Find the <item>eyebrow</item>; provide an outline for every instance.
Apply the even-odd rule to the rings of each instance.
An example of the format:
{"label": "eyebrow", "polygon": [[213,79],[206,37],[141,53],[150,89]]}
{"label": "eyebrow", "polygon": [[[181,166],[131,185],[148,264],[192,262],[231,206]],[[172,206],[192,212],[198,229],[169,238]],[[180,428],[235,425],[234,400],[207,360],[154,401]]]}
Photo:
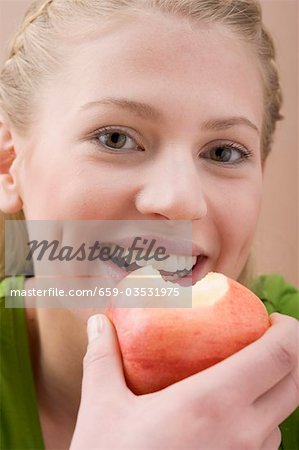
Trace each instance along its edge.
{"label": "eyebrow", "polygon": [[79,109],[83,110],[88,109],[92,107],[104,105],[110,105],[117,106],[123,109],[131,112],[146,119],[162,120],[162,114],[156,109],[149,105],[145,103],[133,101],[128,99],[120,99],[108,97],[101,100],[97,101],[90,102],[84,105]]}
{"label": "eyebrow", "polygon": [[206,121],[202,126],[203,129],[210,130],[224,130],[232,127],[238,125],[244,125],[249,127],[256,131],[259,135],[261,133],[260,132],[257,126],[247,118],[242,116],[234,116],[232,117],[220,119],[215,119]]}
{"label": "eyebrow", "polygon": [[[126,99],[107,97],[100,100],[89,102],[81,106],[80,110],[84,110],[103,105],[110,105],[117,106],[134,114],[145,119],[159,120],[163,120],[163,114],[153,107],[145,103],[135,101]],[[213,130],[218,131],[225,130],[238,125],[244,125],[254,130],[259,134],[261,134],[257,126],[247,118],[243,116],[233,116],[233,117],[214,119],[208,120],[203,123],[201,127],[202,130]]]}

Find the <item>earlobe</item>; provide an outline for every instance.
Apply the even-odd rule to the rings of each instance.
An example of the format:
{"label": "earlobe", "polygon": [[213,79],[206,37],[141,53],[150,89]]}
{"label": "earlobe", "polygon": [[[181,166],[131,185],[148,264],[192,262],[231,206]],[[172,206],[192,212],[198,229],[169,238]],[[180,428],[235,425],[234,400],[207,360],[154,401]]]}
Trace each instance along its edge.
{"label": "earlobe", "polygon": [[22,201],[19,195],[15,184],[13,178],[10,174],[0,174],[0,210],[6,214],[12,214],[17,212],[21,210],[23,205]]}
{"label": "earlobe", "polygon": [[16,213],[22,209],[22,201],[19,195],[15,178],[12,173],[11,168],[16,156],[15,153],[12,136],[9,128],[2,116],[0,114],[0,210],[7,214]]}

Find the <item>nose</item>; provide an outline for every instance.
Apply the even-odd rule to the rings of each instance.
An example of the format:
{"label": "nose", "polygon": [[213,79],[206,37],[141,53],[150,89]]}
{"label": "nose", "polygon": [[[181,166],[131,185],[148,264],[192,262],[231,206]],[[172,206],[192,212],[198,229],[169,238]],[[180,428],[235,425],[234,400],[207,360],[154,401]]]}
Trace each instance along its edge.
{"label": "nose", "polygon": [[182,155],[178,158],[173,151],[171,156],[161,161],[157,161],[148,169],[144,175],[142,186],[138,191],[135,202],[138,211],[149,218],[159,216],[172,220],[196,220],[204,218],[207,213],[207,204],[203,185],[196,163],[191,156]]}

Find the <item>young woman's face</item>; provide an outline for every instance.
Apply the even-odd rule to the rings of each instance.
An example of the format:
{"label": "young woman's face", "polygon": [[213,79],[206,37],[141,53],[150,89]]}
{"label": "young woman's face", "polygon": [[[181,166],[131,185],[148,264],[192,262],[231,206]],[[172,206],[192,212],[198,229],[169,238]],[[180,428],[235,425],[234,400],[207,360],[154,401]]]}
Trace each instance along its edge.
{"label": "young woman's face", "polygon": [[165,219],[192,221],[192,238],[206,255],[204,274],[210,271],[222,272],[233,278],[238,277],[247,259],[260,208],[262,192],[262,174],[260,141],[263,113],[263,90],[256,59],[247,46],[215,25],[210,27],[195,25],[181,18],[173,18],[156,13],[112,24],[93,36],[73,45],[67,54],[64,69],[43,93],[37,125],[26,156],[19,168],[19,183],[25,214],[28,219],[160,220]]}

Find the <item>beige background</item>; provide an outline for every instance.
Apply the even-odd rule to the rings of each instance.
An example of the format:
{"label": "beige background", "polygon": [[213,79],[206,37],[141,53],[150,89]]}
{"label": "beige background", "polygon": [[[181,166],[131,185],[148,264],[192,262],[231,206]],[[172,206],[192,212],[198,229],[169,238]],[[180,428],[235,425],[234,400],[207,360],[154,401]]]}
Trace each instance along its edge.
{"label": "beige background", "polygon": [[[257,274],[274,272],[282,274],[289,282],[299,287],[299,262],[298,233],[299,229],[298,206],[298,171],[298,141],[297,137],[298,119],[297,105],[298,101],[297,81],[298,77],[297,59],[298,49],[297,35],[298,5],[296,0],[262,0],[264,21],[274,36],[278,53],[278,63],[281,74],[284,93],[284,106],[282,112],[286,119],[279,124],[272,153],[269,158],[266,171],[265,182],[265,192],[262,212],[254,245],[254,250],[256,269]],[[0,0],[0,61],[3,61],[5,48],[9,38],[19,24],[26,7],[30,4],[30,0]]]}

